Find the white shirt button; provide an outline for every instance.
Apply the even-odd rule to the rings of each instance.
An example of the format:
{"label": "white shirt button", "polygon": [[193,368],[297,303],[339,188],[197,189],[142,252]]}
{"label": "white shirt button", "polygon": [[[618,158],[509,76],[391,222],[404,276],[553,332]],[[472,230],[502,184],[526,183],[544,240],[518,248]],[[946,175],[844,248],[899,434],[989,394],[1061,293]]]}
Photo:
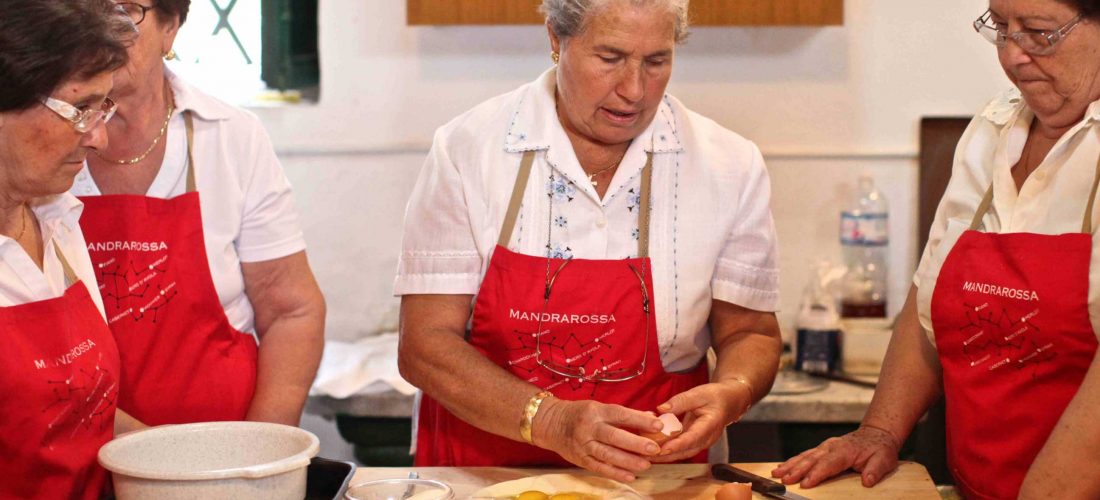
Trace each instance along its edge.
{"label": "white shirt button", "polygon": [[608,223],[606,217],[602,216],[601,217],[597,219],[595,224],[598,228],[602,229],[606,227]]}

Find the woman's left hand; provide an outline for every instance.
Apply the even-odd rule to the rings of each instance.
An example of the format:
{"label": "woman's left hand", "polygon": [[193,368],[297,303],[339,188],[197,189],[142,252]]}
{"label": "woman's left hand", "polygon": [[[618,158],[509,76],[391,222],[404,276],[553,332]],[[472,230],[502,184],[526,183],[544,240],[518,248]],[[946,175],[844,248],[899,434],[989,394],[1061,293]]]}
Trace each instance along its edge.
{"label": "woman's left hand", "polygon": [[683,433],[665,443],[660,454],[651,458],[651,462],[660,463],[676,462],[688,459],[707,449],[715,442],[722,437],[724,429],[731,423],[738,420],[751,403],[751,397],[746,389],[738,383],[713,382],[699,386],[679,394],[657,408],[660,413],[671,413],[680,417],[684,425]]}

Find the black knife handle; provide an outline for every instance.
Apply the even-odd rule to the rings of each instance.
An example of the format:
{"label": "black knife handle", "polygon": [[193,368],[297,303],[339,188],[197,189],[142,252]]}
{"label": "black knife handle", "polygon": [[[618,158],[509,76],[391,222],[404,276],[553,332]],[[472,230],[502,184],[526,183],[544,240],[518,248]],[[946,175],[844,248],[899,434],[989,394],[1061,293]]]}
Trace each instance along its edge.
{"label": "black knife handle", "polygon": [[786,487],[782,484],[737,468],[727,464],[716,464],[711,467],[712,476],[717,479],[728,482],[734,482],[751,483],[752,490],[761,493],[783,495],[786,491]]}

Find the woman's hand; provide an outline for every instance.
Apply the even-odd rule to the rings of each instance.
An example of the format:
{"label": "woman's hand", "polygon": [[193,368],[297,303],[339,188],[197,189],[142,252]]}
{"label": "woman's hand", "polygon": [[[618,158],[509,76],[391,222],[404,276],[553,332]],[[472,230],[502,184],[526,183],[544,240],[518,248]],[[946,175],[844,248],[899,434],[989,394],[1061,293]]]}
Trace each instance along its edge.
{"label": "woman's hand", "polygon": [[782,464],[772,471],[772,477],[779,478],[786,484],[800,483],[802,488],[811,488],[832,477],[849,469],[853,469],[861,473],[862,483],[865,487],[872,487],[883,477],[897,468],[899,447],[897,439],[887,431],[875,427],[863,426],[853,432],[837,438],[830,438],[815,448],[806,451]]}
{"label": "woman's hand", "polygon": [[604,404],[593,401],[568,401],[551,398],[544,401],[532,424],[532,437],[537,446],[554,451],[573,464],[623,482],[634,481],[636,473],[649,469],[651,465],[649,457],[658,454],[660,449],[656,442],[623,429],[631,429],[659,431],[662,427],[661,421],[651,414],[630,409],[622,406]]}
{"label": "woman's hand", "polygon": [[707,449],[722,437],[724,429],[731,423],[739,419],[752,403],[752,398],[745,386],[737,382],[715,382],[701,385],[677,395],[657,408],[661,413],[670,413],[681,416],[684,426],[683,433],[665,443],[659,456],[651,458],[653,462],[674,462],[688,459]]}

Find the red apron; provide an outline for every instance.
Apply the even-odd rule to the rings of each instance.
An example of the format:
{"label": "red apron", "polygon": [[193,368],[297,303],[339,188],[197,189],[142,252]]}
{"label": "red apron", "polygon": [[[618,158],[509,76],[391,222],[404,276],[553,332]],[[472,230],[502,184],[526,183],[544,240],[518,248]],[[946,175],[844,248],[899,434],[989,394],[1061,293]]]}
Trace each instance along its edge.
{"label": "red apron", "polygon": [[968,232],[963,233],[943,263],[932,298],[931,315],[940,361],[943,368],[949,463],[960,490],[967,499],[1016,499],[1027,471],[1085,377],[1098,345],[1090,320],[1088,308],[1089,270],[1092,249],[1091,216],[1096,190],[1095,181],[1080,233],[1053,235],[1025,233],[993,234],[977,231],[994,198],[992,185],[979,207]]}
{"label": "red apron", "polygon": [[211,277],[205,248],[199,194],[195,191],[192,118],[189,112],[185,114],[188,148],[187,193],[168,200],[137,195],[106,195],[81,198],[85,205],[81,223],[105,306],[108,323],[116,339],[122,360],[120,408],[148,425],[244,419],[252,399],[257,371],[257,346],[252,336],[238,332],[228,323]]}
{"label": "red apron", "polygon": [[108,474],[96,461],[98,449],[112,438],[118,388],[119,355],[114,341],[86,287],[78,281],[62,254],[58,252],[69,286],[62,297],[15,306],[0,308],[0,329],[3,333],[5,361],[0,367],[0,423],[0,499],[97,499],[104,488]]}
{"label": "red apron", "polygon": [[[642,173],[640,219],[639,258],[622,260],[551,259],[520,254],[507,249],[534,158],[535,152],[525,152],[500,237],[476,299],[468,341],[484,355],[514,375],[566,400],[594,400],[650,412],[674,395],[709,381],[705,362],[685,374],[665,373],[661,362],[651,295],[653,288],[648,252],[649,188],[652,170],[651,154]],[[554,452],[485,432],[457,418],[430,397],[424,394],[419,415],[416,466],[482,466],[571,465]],[[577,374],[582,370],[595,378],[629,378],[615,382],[562,376],[557,373]],[[705,463],[705,451],[693,460]],[[556,366],[557,374],[544,366]]]}

